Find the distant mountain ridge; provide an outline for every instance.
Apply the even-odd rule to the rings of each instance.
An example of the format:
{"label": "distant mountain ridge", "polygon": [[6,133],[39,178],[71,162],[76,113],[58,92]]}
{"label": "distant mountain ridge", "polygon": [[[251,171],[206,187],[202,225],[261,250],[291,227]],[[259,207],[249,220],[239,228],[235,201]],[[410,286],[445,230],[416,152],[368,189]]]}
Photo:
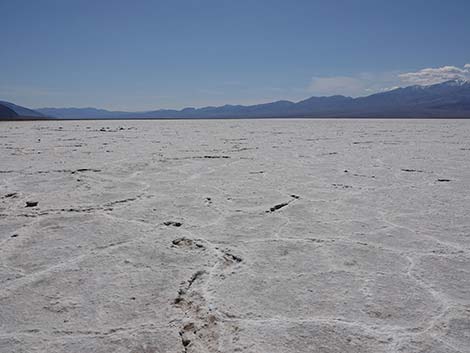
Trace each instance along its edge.
{"label": "distant mountain ridge", "polygon": [[109,117],[107,118],[118,117],[124,115],[133,114],[129,112],[125,112],[111,111],[89,107],[90,108],[58,108],[46,107],[48,108],[43,108],[35,109],[39,112],[43,114],[51,117],[62,118],[94,118]]}
{"label": "distant mountain ridge", "polygon": [[394,117],[401,118],[435,118],[439,117],[470,118],[470,82],[455,80],[427,86],[411,86],[374,94],[366,97],[351,98],[339,95],[327,97],[313,97],[297,102],[282,100],[274,102],[247,106],[241,105],[226,105],[217,107],[187,108],[180,110],[163,109],[159,110],[142,112],[133,112],[111,111],[93,108],[44,108],[35,110],[45,115],[58,118],[95,119],[113,118],[124,119],[139,118],[143,119],[160,118],[290,118],[336,118]]}
{"label": "distant mountain ridge", "polygon": [[298,102],[282,101],[248,106],[238,105],[226,105],[217,107],[187,108],[180,110],[159,110],[143,112],[132,112],[110,111],[92,108],[68,108],[64,109],[56,108],[37,109],[46,115],[65,118],[252,118],[287,117],[391,117],[470,117],[470,82],[464,81],[448,81],[443,83],[427,86],[412,86],[375,94],[365,97],[354,98],[342,96],[318,97],[312,97]]}
{"label": "distant mountain ridge", "polygon": [[18,116],[16,112],[9,108],[5,105],[0,104],[0,119],[3,118],[9,118],[16,117]]}
{"label": "distant mountain ridge", "polygon": [[45,118],[43,114],[34,110],[30,109],[8,102],[0,101],[0,119],[12,119]]}

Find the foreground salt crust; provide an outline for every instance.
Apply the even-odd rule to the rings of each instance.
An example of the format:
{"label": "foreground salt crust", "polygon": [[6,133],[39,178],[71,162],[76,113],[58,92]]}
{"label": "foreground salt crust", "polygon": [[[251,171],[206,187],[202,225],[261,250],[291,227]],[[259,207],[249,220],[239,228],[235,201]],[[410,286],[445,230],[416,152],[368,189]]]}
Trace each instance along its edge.
{"label": "foreground salt crust", "polygon": [[0,352],[130,352],[134,353],[209,352],[287,353],[292,352],[372,352],[470,352],[470,120],[316,120],[202,121],[163,121],[1,122],[0,132]]}

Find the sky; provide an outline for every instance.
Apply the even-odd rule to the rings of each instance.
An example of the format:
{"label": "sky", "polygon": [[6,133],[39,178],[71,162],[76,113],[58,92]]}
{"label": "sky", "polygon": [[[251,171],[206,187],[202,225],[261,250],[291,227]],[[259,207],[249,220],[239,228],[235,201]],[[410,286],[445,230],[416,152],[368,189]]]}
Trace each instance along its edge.
{"label": "sky", "polygon": [[312,96],[335,95],[363,96],[400,86],[437,83],[447,79],[470,79],[470,0],[337,0],[232,0],[0,0],[1,25],[0,30],[0,99],[33,108],[48,107],[93,107],[130,111],[228,104],[252,104],[284,99],[296,101]]}

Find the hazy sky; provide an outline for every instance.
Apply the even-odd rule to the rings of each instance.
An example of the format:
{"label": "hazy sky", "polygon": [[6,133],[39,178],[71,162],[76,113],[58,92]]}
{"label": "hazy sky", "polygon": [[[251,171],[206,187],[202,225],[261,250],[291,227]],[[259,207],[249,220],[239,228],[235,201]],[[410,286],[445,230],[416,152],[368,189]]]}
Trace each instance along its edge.
{"label": "hazy sky", "polygon": [[298,100],[313,95],[345,94],[355,96],[368,94],[400,85],[433,83],[448,78],[470,78],[470,0],[379,0],[321,1],[213,0],[205,1],[153,0],[74,0],[0,0],[1,27],[0,32],[0,99],[35,108],[49,106],[93,106],[111,109],[140,110],[240,103],[245,104],[282,99]]}

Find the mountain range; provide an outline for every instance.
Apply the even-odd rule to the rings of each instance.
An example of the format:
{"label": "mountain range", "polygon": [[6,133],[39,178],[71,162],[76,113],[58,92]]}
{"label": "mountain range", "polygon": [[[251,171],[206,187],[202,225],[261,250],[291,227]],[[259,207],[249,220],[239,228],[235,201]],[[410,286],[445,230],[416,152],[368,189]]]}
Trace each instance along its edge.
{"label": "mountain range", "polygon": [[27,119],[31,120],[32,119],[43,119],[47,117],[40,112],[30,109],[8,102],[0,101],[0,120],[9,119],[7,120],[13,119],[18,120]]}
{"label": "mountain range", "polygon": [[352,98],[339,95],[326,97],[313,97],[297,102],[284,100],[263,104],[245,106],[241,105],[227,105],[216,107],[212,106],[200,108],[185,108],[181,110],[171,110],[165,109],[142,112],[111,111],[93,108],[43,108],[32,110],[4,102],[0,102],[0,114],[9,114],[1,111],[1,104],[7,109],[15,111],[19,116],[27,116],[39,118],[46,117],[64,119],[122,119],[195,118],[336,118],[388,118],[470,118],[470,81],[455,80],[427,86],[412,86],[390,90],[364,97]]}

